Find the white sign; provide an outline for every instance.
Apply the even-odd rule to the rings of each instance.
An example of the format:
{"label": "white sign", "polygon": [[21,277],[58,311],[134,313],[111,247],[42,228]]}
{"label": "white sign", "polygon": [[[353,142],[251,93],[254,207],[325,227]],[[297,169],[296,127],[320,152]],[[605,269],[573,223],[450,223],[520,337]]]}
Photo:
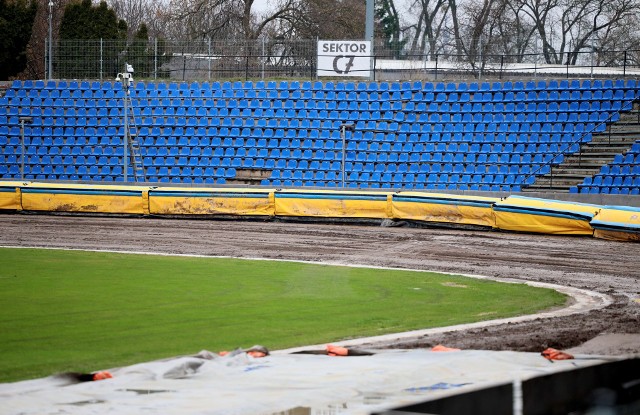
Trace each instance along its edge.
{"label": "white sign", "polygon": [[318,65],[317,76],[347,76],[352,77],[356,76],[369,77],[371,69],[371,41],[318,41]]}

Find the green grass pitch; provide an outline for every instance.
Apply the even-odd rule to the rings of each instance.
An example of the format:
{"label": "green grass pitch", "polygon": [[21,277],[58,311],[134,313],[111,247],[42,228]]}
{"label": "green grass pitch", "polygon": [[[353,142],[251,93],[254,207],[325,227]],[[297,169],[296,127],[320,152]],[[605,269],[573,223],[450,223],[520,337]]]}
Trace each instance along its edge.
{"label": "green grass pitch", "polygon": [[218,351],[261,344],[272,349],[330,342],[339,340],[527,314],[564,304],[566,297],[552,290],[425,272],[333,266],[291,262],[124,254],[75,251],[7,248],[0,251],[0,383],[44,376],[65,371],[88,372],[161,358],[195,353],[203,349]]}

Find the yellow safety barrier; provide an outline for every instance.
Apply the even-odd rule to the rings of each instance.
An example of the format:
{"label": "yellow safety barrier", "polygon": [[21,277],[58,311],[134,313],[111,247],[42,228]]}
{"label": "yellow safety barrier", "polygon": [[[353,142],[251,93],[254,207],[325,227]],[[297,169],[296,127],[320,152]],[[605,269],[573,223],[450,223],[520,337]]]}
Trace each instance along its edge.
{"label": "yellow safety barrier", "polygon": [[115,186],[105,185],[54,184],[31,183],[21,187],[21,201],[22,209],[32,211],[70,212],[85,213],[108,213],[131,214],[144,214],[142,192],[148,187]]}
{"label": "yellow safety barrier", "polygon": [[274,209],[273,200],[271,196],[272,190],[229,189],[231,188],[218,189],[165,188],[150,189],[148,196],[149,213],[156,215],[225,215],[248,216],[273,216]]}
{"label": "yellow safety barrier", "polygon": [[382,219],[389,218],[387,192],[341,191],[282,190],[275,193],[275,216],[334,218],[361,218]]}
{"label": "yellow safety barrier", "polygon": [[490,197],[442,194],[422,192],[308,190],[283,190],[255,188],[196,188],[105,185],[58,184],[8,181],[0,183],[0,211],[25,211],[159,215],[209,215],[367,219],[392,219],[463,225],[475,225],[511,231],[554,234],[591,235],[604,239],[640,241],[640,209],[621,206],[606,206],[515,196],[502,199]]}
{"label": "yellow safety barrier", "polygon": [[603,206],[591,222],[592,227],[595,228],[594,235],[597,238],[613,240],[640,241],[640,209],[636,208],[620,206]]}
{"label": "yellow safety barrier", "polygon": [[496,222],[496,227],[503,230],[552,234],[593,235],[593,229],[590,224],[591,220],[599,210],[601,206],[586,204],[524,197],[520,196],[510,196],[498,202],[493,206]]}
{"label": "yellow safety barrier", "polygon": [[394,218],[419,221],[472,225],[495,227],[495,219],[492,207],[500,198],[472,196],[462,196],[442,194],[433,194],[418,192],[401,192],[393,195],[392,204]]}
{"label": "yellow safety barrier", "polygon": [[24,184],[21,182],[0,182],[0,210],[7,210],[14,211],[21,210],[21,202],[20,187]]}

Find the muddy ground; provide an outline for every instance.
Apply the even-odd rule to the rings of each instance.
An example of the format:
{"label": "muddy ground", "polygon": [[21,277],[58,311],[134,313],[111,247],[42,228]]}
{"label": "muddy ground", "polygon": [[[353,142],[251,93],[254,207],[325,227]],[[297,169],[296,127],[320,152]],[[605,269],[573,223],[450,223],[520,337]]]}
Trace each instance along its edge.
{"label": "muddy ground", "polygon": [[0,245],[54,247],[246,257],[256,257],[386,266],[483,275],[549,282],[597,291],[614,297],[613,304],[604,309],[579,315],[496,326],[462,332],[453,332],[370,346],[407,348],[431,346],[437,344],[469,349],[540,351],[547,347],[563,349],[574,348],[590,340],[588,353],[619,355],[640,353],[640,308],[640,243],[606,241],[588,237],[554,236],[508,233],[497,231],[430,228],[304,223],[263,220],[200,220],[105,217],[53,216],[30,214],[2,214],[0,218]]}

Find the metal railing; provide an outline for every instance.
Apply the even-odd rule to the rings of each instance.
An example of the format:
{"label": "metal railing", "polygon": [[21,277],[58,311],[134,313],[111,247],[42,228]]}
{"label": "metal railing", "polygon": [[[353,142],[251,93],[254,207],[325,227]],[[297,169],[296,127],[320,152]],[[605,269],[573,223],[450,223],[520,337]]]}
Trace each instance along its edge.
{"label": "metal railing", "polygon": [[[556,164],[555,161],[558,156],[566,157],[576,154],[569,150],[575,145],[579,146],[578,155],[578,167],[582,166],[582,145],[583,141],[586,137],[595,133],[599,133],[599,128],[604,125],[608,134],[610,143],[611,137],[611,126],[615,117],[619,115],[619,112],[612,112],[606,119],[594,124],[590,130],[585,131],[572,141],[567,143],[561,147],[559,151],[552,153],[550,159],[526,175],[522,183],[516,183],[522,185],[527,185],[527,181],[532,177],[549,175],[549,186],[540,185],[544,187],[553,188],[553,169]],[[634,103],[640,99],[640,94],[636,93],[634,99],[629,103],[630,107],[626,107],[626,101],[621,108],[620,112],[632,111]],[[549,173],[541,175],[541,172],[549,168]]]}

